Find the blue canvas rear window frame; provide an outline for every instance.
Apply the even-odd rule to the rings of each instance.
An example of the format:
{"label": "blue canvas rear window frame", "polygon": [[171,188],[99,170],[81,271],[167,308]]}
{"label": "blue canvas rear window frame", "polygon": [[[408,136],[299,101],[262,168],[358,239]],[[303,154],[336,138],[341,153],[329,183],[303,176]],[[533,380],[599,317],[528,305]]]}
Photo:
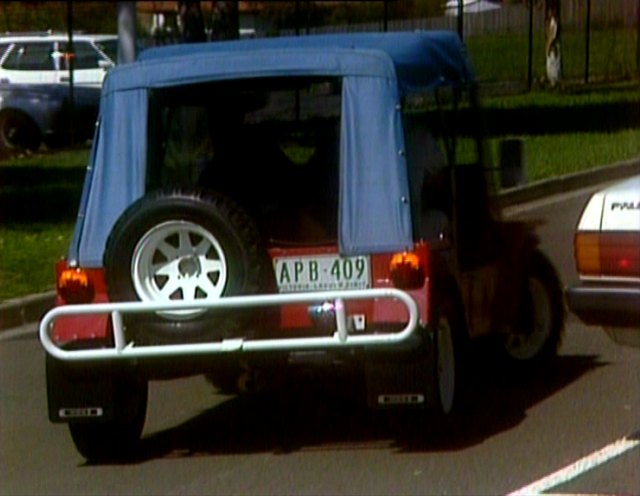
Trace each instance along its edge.
{"label": "blue canvas rear window frame", "polygon": [[[410,249],[413,243],[410,198],[401,111],[401,95],[413,88],[466,82],[471,74],[458,43],[452,43],[449,34],[443,37],[443,46],[450,50],[457,49],[460,61],[459,74],[454,74],[453,64],[441,63],[442,73],[428,71],[420,75],[416,61],[409,56],[413,51],[396,49],[395,56],[406,58],[401,64],[373,42],[380,38],[386,43],[399,39],[412,40],[411,46],[423,47],[430,42],[418,34],[402,33],[398,36],[372,35],[365,48],[345,47],[347,37],[341,37],[337,47],[329,45],[321,50],[306,41],[293,48],[286,39],[260,47],[248,40],[255,49],[244,49],[245,42],[213,43],[198,45],[179,45],[147,54],[137,63],[119,66],[110,71],[103,85],[99,126],[69,257],[85,267],[100,267],[107,238],[115,222],[129,205],[145,194],[148,98],[150,90],[216,80],[303,76],[335,76],[343,78],[342,93],[339,215],[339,247],[342,254],[377,253]],[[436,44],[434,53],[447,59]],[[352,36],[353,44],[368,37]],[[405,72],[401,79],[396,71],[399,66]],[[439,63],[432,61],[426,67],[432,69]]]}

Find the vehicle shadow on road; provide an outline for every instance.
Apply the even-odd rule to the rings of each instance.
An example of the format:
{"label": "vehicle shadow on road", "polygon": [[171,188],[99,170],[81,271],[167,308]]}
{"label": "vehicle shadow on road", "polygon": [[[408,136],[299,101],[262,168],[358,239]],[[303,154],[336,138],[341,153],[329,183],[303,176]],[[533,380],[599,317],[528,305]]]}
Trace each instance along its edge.
{"label": "vehicle shadow on road", "polygon": [[164,458],[259,453],[285,454],[299,451],[380,449],[395,452],[438,452],[464,449],[516,426],[526,418],[528,410],[543,400],[552,396],[582,376],[604,365],[596,356],[561,356],[553,366],[535,374],[506,374],[504,368],[474,363],[465,398],[458,413],[443,421],[423,412],[373,411],[366,408],[364,385],[354,382],[340,386],[326,381],[305,380],[271,392],[233,397],[172,428],[153,433],[143,438],[140,451],[133,462]]}

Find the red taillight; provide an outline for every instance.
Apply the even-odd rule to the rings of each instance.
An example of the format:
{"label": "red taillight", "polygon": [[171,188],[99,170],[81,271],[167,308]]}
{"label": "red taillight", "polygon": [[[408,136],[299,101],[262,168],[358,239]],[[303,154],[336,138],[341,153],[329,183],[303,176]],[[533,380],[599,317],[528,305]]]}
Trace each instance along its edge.
{"label": "red taillight", "polygon": [[576,266],[579,274],[589,276],[640,277],[640,233],[624,232],[603,233],[593,232],[580,232],[575,235],[574,243]]}
{"label": "red taillight", "polygon": [[389,270],[391,279],[395,287],[402,289],[417,289],[424,285],[426,274],[425,262],[415,253],[411,252],[401,252],[393,255],[389,265]]}
{"label": "red taillight", "polygon": [[68,268],[61,271],[58,277],[57,286],[58,293],[65,302],[70,304],[91,302],[94,298],[95,294],[95,288],[88,274],[85,270],[78,268]]}

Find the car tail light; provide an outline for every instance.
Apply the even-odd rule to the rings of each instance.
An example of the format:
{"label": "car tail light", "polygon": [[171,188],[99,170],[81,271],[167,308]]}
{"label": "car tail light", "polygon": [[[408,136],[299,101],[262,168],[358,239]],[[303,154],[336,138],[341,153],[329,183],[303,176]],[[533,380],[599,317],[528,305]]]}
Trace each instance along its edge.
{"label": "car tail light", "polygon": [[[401,252],[393,255],[389,265],[389,270],[391,279],[395,287],[402,289],[417,289],[424,285],[427,274],[425,258],[421,258],[417,253],[411,252]],[[426,250],[423,251],[426,255]]]}
{"label": "car tail light", "polygon": [[68,268],[61,271],[58,277],[57,286],[57,291],[59,295],[65,302],[70,304],[91,302],[94,298],[95,294],[95,288],[87,271],[79,268]]}
{"label": "car tail light", "polygon": [[640,233],[624,232],[601,233],[589,232],[580,232],[575,235],[574,244],[576,265],[578,273],[585,276],[639,277],[640,277]]}

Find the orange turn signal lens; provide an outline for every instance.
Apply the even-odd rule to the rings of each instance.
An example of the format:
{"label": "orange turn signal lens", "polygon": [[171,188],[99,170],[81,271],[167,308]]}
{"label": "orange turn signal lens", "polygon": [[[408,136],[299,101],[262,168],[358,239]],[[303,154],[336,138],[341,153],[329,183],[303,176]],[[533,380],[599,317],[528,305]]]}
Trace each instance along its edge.
{"label": "orange turn signal lens", "polygon": [[418,255],[411,252],[394,253],[389,265],[390,275],[394,285],[395,286],[402,289],[415,289],[423,286],[425,279],[425,270]]}
{"label": "orange turn signal lens", "polygon": [[79,268],[71,268],[63,270],[58,279],[57,290],[59,295],[63,298],[66,303],[86,303],[92,301],[95,295],[95,291],[87,272]]}
{"label": "orange turn signal lens", "polygon": [[598,234],[590,233],[577,233],[574,240],[575,257],[577,273],[585,275],[598,275],[601,273],[600,260],[600,238]]}

